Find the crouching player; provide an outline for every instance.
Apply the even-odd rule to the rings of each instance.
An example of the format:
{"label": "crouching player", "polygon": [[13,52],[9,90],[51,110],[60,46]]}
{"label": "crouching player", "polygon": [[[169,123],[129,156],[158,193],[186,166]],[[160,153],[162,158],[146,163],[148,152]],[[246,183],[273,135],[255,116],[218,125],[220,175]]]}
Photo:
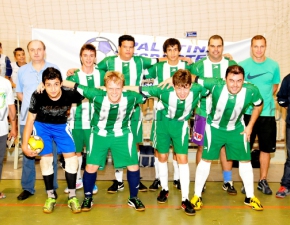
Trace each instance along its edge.
{"label": "crouching player", "polygon": [[110,71],[106,73],[104,80],[106,91],[100,89],[87,87],[70,81],[64,81],[64,86],[74,88],[82,95],[91,101],[94,107],[94,113],[91,122],[92,130],[91,128],[90,145],[87,149],[87,164],[83,175],[84,193],[85,197],[81,207],[82,211],[90,211],[93,204],[93,200],[92,196],[94,186],[97,176],[98,169],[102,170],[105,166],[108,151],[110,148],[115,168],[122,168],[127,167],[127,179],[129,184],[130,196],[128,199],[128,205],[134,208],[138,211],[144,211],[145,207],[139,198],[137,197],[140,178],[140,172],[138,164],[138,157],[136,147],[131,130],[131,117],[136,105],[144,103],[145,98],[140,94],[129,91],[123,91],[123,87],[125,82],[124,75],[119,72]]}
{"label": "crouching player", "polygon": [[[226,71],[225,80],[213,78],[200,78],[196,77],[195,81],[211,91],[212,95],[212,108],[210,113],[207,118],[207,122],[205,130],[204,145],[202,154],[202,158],[196,169],[195,184],[195,194],[191,201],[196,210],[200,210],[203,204],[201,197],[202,189],[210,171],[211,161],[219,158],[220,148],[225,145],[227,160],[239,160],[239,172],[246,190],[246,197],[244,203],[253,209],[258,211],[263,210],[263,207],[258,199],[254,196],[253,179],[253,173],[252,166],[250,161],[251,157],[249,144],[251,132],[256,121],[260,114],[263,107],[263,100],[257,87],[249,83],[244,83],[244,69],[240,66],[234,65],[228,67]],[[246,110],[251,105],[255,106],[249,123],[245,127],[243,116]]]}
{"label": "crouching player", "polygon": [[172,76],[173,84],[173,88],[165,89],[156,86],[148,87],[142,87],[138,90],[140,87],[125,87],[131,90],[138,91],[147,97],[157,97],[165,108],[161,110],[159,114],[160,118],[157,118],[156,129],[156,146],[158,150],[159,173],[162,189],[157,198],[158,203],[166,203],[169,194],[168,185],[168,171],[167,162],[171,141],[175,151],[179,168],[180,181],[182,198],[181,207],[187,215],[195,215],[195,211],[192,205],[188,199],[190,179],[188,161],[188,144],[189,134],[188,121],[192,113],[201,97],[207,95],[207,91],[198,84],[192,84],[192,80],[190,72],[188,70],[180,69]]}
{"label": "crouching player", "polygon": [[53,188],[53,180],[54,174],[53,167],[52,140],[56,143],[58,152],[63,154],[66,164],[65,171],[65,175],[68,187],[69,194],[68,201],[68,206],[72,211],[74,213],[81,213],[81,208],[78,200],[76,197],[76,180],[78,165],[78,160],[75,151],[75,146],[67,122],[68,113],[72,103],[82,102],[83,97],[78,92],[70,90],[66,90],[62,88],[62,77],[60,71],[54,68],[50,67],[43,71],[42,81],[45,89],[42,93],[33,92],[30,102],[29,111],[23,135],[22,150],[29,157],[35,157],[37,153],[28,148],[28,140],[33,131],[44,140],[44,150],[38,154],[41,155],[40,166],[44,181],[48,197],[43,208],[43,213],[51,213],[53,210],[56,203],[56,194]]}

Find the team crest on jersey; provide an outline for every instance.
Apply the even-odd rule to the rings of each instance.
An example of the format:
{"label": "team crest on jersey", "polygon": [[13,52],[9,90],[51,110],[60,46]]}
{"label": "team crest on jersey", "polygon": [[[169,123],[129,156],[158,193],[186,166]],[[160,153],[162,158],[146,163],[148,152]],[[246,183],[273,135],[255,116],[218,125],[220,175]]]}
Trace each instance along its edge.
{"label": "team crest on jersey", "polygon": [[195,132],[193,134],[193,138],[197,141],[201,141],[203,139],[203,135],[199,133]]}

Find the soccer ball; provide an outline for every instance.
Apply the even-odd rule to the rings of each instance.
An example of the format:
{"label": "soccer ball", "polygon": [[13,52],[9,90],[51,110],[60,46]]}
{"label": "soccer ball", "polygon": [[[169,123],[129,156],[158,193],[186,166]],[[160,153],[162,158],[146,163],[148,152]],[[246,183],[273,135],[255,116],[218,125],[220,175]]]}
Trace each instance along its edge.
{"label": "soccer ball", "polygon": [[38,154],[42,151],[44,147],[44,143],[41,137],[34,135],[35,136],[31,136],[28,141],[28,148],[33,151],[34,151]]}
{"label": "soccer ball", "polygon": [[105,57],[110,56],[116,55],[118,52],[118,50],[116,46],[112,41],[107,38],[103,37],[96,37],[91,39],[90,39],[84,44],[92,44],[96,47],[97,53],[97,63],[103,60]]}

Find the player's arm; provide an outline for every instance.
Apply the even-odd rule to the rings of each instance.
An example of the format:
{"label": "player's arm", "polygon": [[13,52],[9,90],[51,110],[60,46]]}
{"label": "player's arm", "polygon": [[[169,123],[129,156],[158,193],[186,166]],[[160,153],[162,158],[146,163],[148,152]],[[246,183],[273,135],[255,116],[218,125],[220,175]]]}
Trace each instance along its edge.
{"label": "player's arm", "polygon": [[249,143],[253,127],[261,112],[263,108],[263,102],[261,102],[261,104],[257,106],[254,106],[253,109],[251,117],[249,122],[245,129],[241,134],[246,134],[247,140]]}
{"label": "player's arm", "polygon": [[22,150],[26,156],[30,157],[34,157],[38,154],[36,152],[29,149],[28,146],[28,141],[32,133],[33,127],[34,122],[37,114],[36,114],[29,112],[28,113],[28,114],[26,122],[23,133],[22,140]]}
{"label": "player's arm", "polygon": [[290,74],[283,79],[280,89],[277,94],[277,100],[278,104],[282,107],[288,107],[290,102],[289,101],[290,93],[289,95],[290,78]]}
{"label": "player's arm", "polygon": [[79,69],[77,68],[72,68],[68,70],[66,74],[67,76],[71,76],[74,75],[75,71]]}
{"label": "player's arm", "polygon": [[8,105],[9,110],[8,115],[11,126],[11,130],[8,136],[8,139],[12,139],[10,138],[12,137],[16,138],[17,136],[17,130],[16,113],[16,109],[14,104],[10,104],[12,105]]}
{"label": "player's arm", "polygon": [[274,84],[273,87],[273,94],[275,94],[278,89],[279,84]]}

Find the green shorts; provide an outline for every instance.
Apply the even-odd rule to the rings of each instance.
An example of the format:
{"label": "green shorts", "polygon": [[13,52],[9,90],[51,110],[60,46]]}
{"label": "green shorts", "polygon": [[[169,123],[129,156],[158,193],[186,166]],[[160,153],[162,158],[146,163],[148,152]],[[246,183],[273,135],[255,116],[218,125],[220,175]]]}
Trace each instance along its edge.
{"label": "green shorts", "polygon": [[142,115],[141,110],[139,106],[135,109],[135,110],[132,115],[131,122],[131,129],[134,136],[134,139],[135,143],[139,143],[143,142],[143,132]]}
{"label": "green shorts", "polygon": [[208,160],[215,160],[219,158],[220,154],[221,147],[225,145],[227,159],[230,160],[247,161],[251,160],[250,146],[246,139],[246,135],[239,134],[244,131],[245,127],[241,126],[232,131],[221,130],[207,124],[206,124],[204,140],[204,145],[203,149],[202,158]]}
{"label": "green shorts", "polygon": [[114,168],[122,168],[133,165],[138,165],[138,157],[136,148],[136,144],[133,138],[133,133],[128,133],[121,136],[108,136],[104,137],[99,135],[93,131],[92,132],[90,138],[90,145],[87,151],[87,164],[98,165],[102,171],[105,167],[108,150],[110,149],[114,163]]}
{"label": "green shorts", "polygon": [[86,147],[89,146],[90,135],[91,133],[91,129],[72,129],[72,134],[76,148],[76,153],[81,153],[83,151],[83,147],[86,146]]}
{"label": "green shorts", "polygon": [[159,121],[163,119],[161,118],[162,116],[161,110],[156,110],[155,112],[155,116],[153,121],[152,124],[151,130],[150,139],[152,142],[152,147],[156,149],[157,148],[156,145],[156,132],[158,124]]}
{"label": "green shorts", "polygon": [[168,153],[169,151],[170,146],[171,142],[174,148],[174,152],[177,154],[188,154],[189,129],[188,125],[188,121],[179,121],[167,118],[168,117],[162,116],[162,119],[158,121],[158,125],[156,131],[156,147],[159,153]]}

